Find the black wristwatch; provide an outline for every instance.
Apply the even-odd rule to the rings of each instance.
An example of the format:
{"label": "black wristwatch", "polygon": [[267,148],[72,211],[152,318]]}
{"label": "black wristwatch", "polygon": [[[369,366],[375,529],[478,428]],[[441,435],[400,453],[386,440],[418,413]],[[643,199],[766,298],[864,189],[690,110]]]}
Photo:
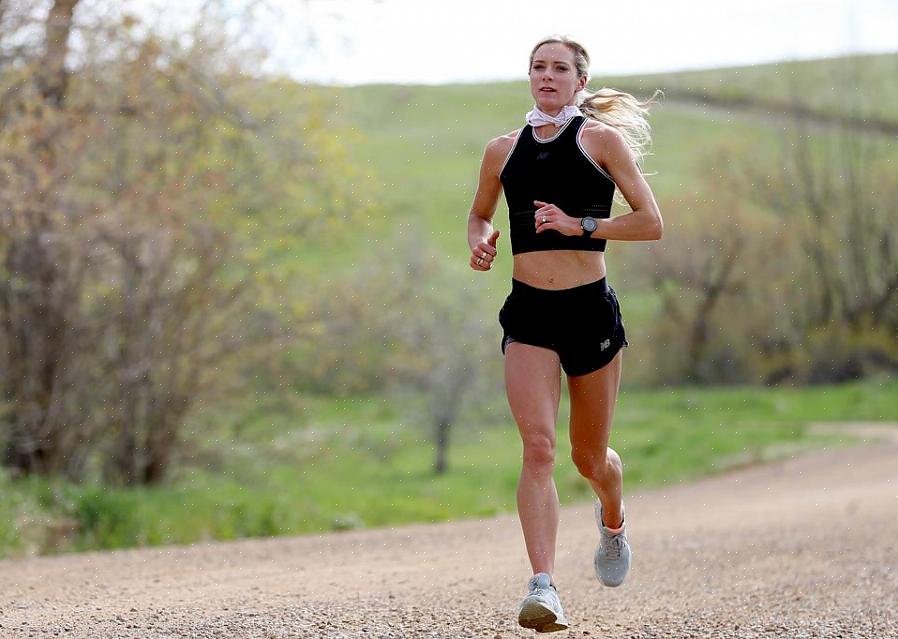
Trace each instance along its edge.
{"label": "black wristwatch", "polygon": [[594,217],[586,216],[581,218],[580,225],[583,232],[583,236],[588,238],[597,228],[597,223]]}

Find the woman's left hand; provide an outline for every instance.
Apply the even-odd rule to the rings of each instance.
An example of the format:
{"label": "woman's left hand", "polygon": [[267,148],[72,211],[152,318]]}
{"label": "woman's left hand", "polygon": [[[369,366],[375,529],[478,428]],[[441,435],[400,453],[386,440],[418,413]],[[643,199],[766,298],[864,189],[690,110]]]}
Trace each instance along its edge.
{"label": "woman's left hand", "polygon": [[583,231],[581,227],[579,218],[575,218],[568,215],[556,205],[543,202],[538,200],[534,200],[534,204],[538,207],[534,216],[536,232],[539,233],[545,230],[555,230],[566,236],[571,236],[582,235]]}

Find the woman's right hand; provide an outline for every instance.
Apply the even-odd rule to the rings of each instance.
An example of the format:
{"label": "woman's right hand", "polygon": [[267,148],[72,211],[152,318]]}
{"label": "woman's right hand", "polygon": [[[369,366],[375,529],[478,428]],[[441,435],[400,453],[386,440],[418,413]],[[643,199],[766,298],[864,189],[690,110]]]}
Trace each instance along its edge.
{"label": "woman's right hand", "polygon": [[473,247],[470,262],[471,268],[478,271],[489,271],[494,260],[497,254],[496,243],[500,234],[500,230],[494,230],[490,236]]}

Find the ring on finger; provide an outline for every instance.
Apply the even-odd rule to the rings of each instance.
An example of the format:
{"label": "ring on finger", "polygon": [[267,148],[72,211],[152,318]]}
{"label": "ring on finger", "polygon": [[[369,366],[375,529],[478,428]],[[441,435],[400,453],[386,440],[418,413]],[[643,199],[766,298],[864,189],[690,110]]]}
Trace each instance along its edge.
{"label": "ring on finger", "polygon": [[477,264],[480,266],[482,266],[483,262],[483,260],[482,258],[478,258],[477,260]]}
{"label": "ring on finger", "polygon": [[545,224],[547,221],[547,217],[545,216],[543,216],[541,220],[542,224]]}

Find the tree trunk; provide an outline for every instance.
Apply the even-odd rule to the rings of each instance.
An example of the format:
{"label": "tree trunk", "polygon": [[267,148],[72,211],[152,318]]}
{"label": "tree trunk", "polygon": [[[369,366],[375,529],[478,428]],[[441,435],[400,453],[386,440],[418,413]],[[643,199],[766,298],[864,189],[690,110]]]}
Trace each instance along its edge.
{"label": "tree trunk", "polygon": [[732,285],[731,278],[738,255],[736,246],[738,242],[734,241],[728,250],[724,250],[723,262],[716,275],[712,271],[715,261],[721,260],[720,256],[715,256],[707,266],[707,270],[712,274],[702,283],[701,290],[703,297],[696,311],[690,334],[688,352],[687,379],[694,383],[702,381],[703,376],[701,369],[710,335],[711,315],[724,294]]}
{"label": "tree trunk", "polygon": [[64,102],[68,81],[68,75],[65,69],[65,61],[68,50],[68,43],[72,25],[74,10],[79,0],[55,0],[46,22],[45,28],[46,50],[41,63],[41,72],[39,78],[41,92],[45,100],[59,106]]}
{"label": "tree trunk", "polygon": [[[48,210],[52,206],[45,194],[38,194],[35,208],[28,210],[27,230],[11,238],[7,252],[5,268],[17,285],[4,287],[4,309],[6,337],[11,353],[8,359],[17,370],[10,370],[7,393],[12,405],[11,429],[2,462],[16,473],[53,472],[61,469],[67,451],[60,449],[57,425],[50,413],[62,363],[56,357],[63,349],[67,326],[64,312],[66,299],[58,299],[60,288],[65,289],[66,273],[58,265],[45,240],[55,230]],[[46,48],[36,82],[45,101],[52,106],[60,106],[65,97],[67,75],[65,65],[73,13],[78,0],[56,0],[45,23]],[[46,174],[51,174],[57,164],[50,140],[38,140],[36,144]]]}
{"label": "tree trunk", "polygon": [[449,434],[451,425],[447,420],[439,419],[436,424],[436,435],[435,439],[436,449],[436,454],[434,468],[435,474],[440,475],[444,474],[448,468],[448,464],[447,459],[449,443]]}

